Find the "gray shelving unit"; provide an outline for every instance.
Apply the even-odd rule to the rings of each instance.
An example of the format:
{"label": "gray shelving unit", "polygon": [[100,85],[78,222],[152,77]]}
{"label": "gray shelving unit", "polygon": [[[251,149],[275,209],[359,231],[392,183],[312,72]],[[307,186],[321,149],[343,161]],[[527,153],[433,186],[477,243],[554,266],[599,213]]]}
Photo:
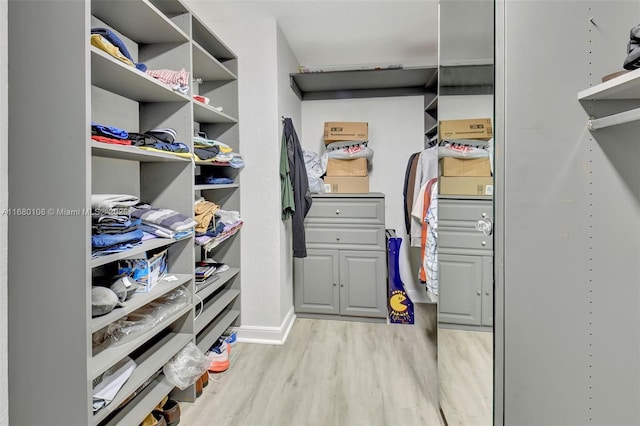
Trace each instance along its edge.
{"label": "gray shelving unit", "polygon": [[[194,161],[170,154],[96,142],[90,139],[91,121],[139,133],[162,126],[176,129],[179,139],[192,147],[192,136],[198,130],[239,149],[237,83],[237,57],[180,0],[131,0],[117,4],[107,0],[89,0],[68,2],[12,2],[9,8],[10,116],[9,187],[12,196],[8,206],[17,213],[9,218],[9,362],[10,420],[12,424],[137,425],[164,396],[195,400],[195,386],[178,393],[161,373],[162,366],[188,343],[213,341],[227,328],[240,320],[240,238],[229,239],[220,246],[220,259],[233,267],[205,290],[212,301],[197,320],[194,302],[194,237],[182,240],[158,239],[147,241],[127,252],[91,259],[91,215],[66,213],[91,211],[91,193],[122,193],[135,195],[154,206],[176,210],[188,216],[194,216]],[[118,260],[143,254],[150,249],[168,249],[168,276],[149,292],[136,294],[123,306],[102,317],[91,317],[91,278],[114,270]],[[150,330],[102,350],[91,347],[95,333],[178,288],[185,288],[191,297],[187,305],[173,312]],[[121,38],[136,62],[143,62],[151,69],[185,69],[202,84],[191,83],[190,93],[182,94],[90,45],[90,28],[108,27]],[[106,370],[129,355],[138,366],[110,404],[94,414],[92,410],[92,383]],[[202,187],[202,193],[220,194],[226,209],[239,209],[239,184],[216,188]],[[213,100],[210,107],[192,99],[192,94],[201,94]],[[42,34],[57,42],[42,45]],[[27,27],[42,29],[37,35]],[[198,169],[215,166],[197,165]]]}

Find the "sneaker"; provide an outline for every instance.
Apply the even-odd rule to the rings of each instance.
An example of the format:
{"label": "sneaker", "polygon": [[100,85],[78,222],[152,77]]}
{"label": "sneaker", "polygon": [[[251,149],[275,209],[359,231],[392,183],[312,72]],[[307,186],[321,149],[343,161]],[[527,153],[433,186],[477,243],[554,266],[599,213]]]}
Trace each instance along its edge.
{"label": "sneaker", "polygon": [[236,332],[235,331],[231,331],[230,334],[225,337],[225,342],[229,344],[230,347],[234,347],[237,341],[236,334]]}
{"label": "sneaker", "polygon": [[208,353],[210,364],[208,370],[212,372],[217,373],[225,371],[229,368],[229,344],[224,343],[220,345],[213,346]]}

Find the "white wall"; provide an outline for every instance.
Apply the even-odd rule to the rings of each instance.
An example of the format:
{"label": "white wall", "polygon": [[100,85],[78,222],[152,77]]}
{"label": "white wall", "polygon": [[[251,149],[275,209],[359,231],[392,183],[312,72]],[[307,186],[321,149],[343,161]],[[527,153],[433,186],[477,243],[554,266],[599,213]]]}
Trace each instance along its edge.
{"label": "white wall", "polygon": [[444,120],[474,118],[493,118],[493,95],[483,95],[461,96],[438,96],[438,120]]}
{"label": "white wall", "polygon": [[[8,207],[8,189],[7,185],[8,173],[7,153],[8,145],[8,105],[7,101],[8,93],[8,83],[7,79],[8,69],[8,47],[7,28],[8,24],[7,5],[7,0],[0,0],[0,212]],[[0,426],[8,425],[8,390],[7,367],[8,352],[7,315],[7,227],[7,216],[0,214]]]}
{"label": "white wall", "polygon": [[410,154],[423,150],[424,136],[424,98],[420,96],[308,101],[302,103],[303,121],[302,144],[304,149],[314,151],[320,154],[324,153],[323,126],[325,121],[364,121],[369,123],[369,146],[375,151],[370,172],[370,192],[382,192],[386,197],[385,226],[396,230],[398,236],[403,238],[400,256],[400,272],[407,291],[413,301],[420,302],[426,301],[426,293],[424,287],[416,283],[419,265],[419,248],[409,248],[405,228],[403,202],[403,192],[405,172]]}
{"label": "white wall", "polygon": [[[297,71],[299,63],[279,25],[277,31],[277,73],[278,95],[278,117],[287,117],[291,118],[297,133],[300,138],[302,127],[302,115],[301,102],[290,86],[289,74]],[[293,269],[291,219],[285,222],[280,221],[281,259],[280,267],[281,277],[281,297],[280,306],[282,319],[293,314]],[[282,137],[283,126],[281,124],[279,132],[279,142]]]}
{"label": "white wall", "polygon": [[241,173],[241,213],[244,223],[241,233],[242,253],[241,326],[237,335],[241,341],[283,344],[294,321],[290,230],[290,224],[281,222],[281,211],[279,166],[281,139],[281,115],[291,117],[296,127],[300,127],[300,102],[290,96],[288,76],[298,65],[292,51],[274,19],[219,21],[215,4],[193,0],[188,2],[193,11],[238,57],[240,144],[246,166]]}

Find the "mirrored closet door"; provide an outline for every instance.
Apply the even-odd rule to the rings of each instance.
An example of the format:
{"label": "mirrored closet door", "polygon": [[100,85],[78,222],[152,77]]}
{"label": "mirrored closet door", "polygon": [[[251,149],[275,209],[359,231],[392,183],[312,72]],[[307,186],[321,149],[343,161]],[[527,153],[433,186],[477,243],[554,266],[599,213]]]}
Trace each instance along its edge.
{"label": "mirrored closet door", "polygon": [[[450,139],[441,131],[439,136],[438,255],[439,277],[438,316],[438,367],[440,408],[449,426],[483,426],[493,424],[493,305],[494,295],[493,240],[492,229],[494,213],[492,168],[493,142],[486,132],[477,138]],[[494,0],[440,0],[439,27],[438,120],[489,119],[492,132],[494,111]],[[442,160],[450,155],[448,148],[453,151],[469,153],[468,158],[458,156],[456,160]],[[480,158],[476,163],[469,162],[470,158]],[[458,184],[458,188],[452,188],[451,182]],[[483,170],[470,170],[478,166]]]}

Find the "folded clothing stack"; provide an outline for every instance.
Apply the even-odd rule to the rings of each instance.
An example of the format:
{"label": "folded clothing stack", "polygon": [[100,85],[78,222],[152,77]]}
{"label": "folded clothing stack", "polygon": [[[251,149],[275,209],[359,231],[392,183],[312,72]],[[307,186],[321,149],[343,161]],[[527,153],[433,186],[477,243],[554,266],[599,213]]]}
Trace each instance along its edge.
{"label": "folded clothing stack", "polygon": [[135,63],[133,59],[125,45],[119,37],[113,31],[106,28],[96,27],[91,29],[91,44],[101,49],[123,62],[138,69],[143,72],[147,71],[147,66],[142,63]]}
{"label": "folded clothing stack", "polygon": [[205,234],[196,237],[196,244],[204,246],[205,251],[209,251],[225,240],[235,234],[242,226],[243,222],[239,215],[239,212],[235,211],[218,210],[210,227]]}
{"label": "folded clothing stack", "polygon": [[152,129],[144,133],[130,133],[129,136],[133,145],[142,149],[160,152],[168,152],[182,157],[191,158],[190,148],[184,143],[176,141],[177,137],[177,132],[171,128],[159,128],[157,129]]}
{"label": "folded clothing stack", "polygon": [[140,243],[143,237],[143,232],[140,228],[141,221],[131,217],[132,208],[139,202],[138,197],[126,194],[92,194],[92,256],[95,257],[125,251]]}
{"label": "folded clothing stack", "polygon": [[155,208],[148,204],[140,204],[135,207],[131,214],[135,218],[142,220],[141,229],[146,232],[162,238],[184,239],[193,234],[194,228],[197,224],[195,220],[174,210]]}
{"label": "folded clothing stack", "polygon": [[130,145],[133,143],[128,139],[129,135],[128,132],[124,130],[114,126],[109,126],[103,125],[95,122],[91,122],[91,139],[100,142],[121,145]]}

